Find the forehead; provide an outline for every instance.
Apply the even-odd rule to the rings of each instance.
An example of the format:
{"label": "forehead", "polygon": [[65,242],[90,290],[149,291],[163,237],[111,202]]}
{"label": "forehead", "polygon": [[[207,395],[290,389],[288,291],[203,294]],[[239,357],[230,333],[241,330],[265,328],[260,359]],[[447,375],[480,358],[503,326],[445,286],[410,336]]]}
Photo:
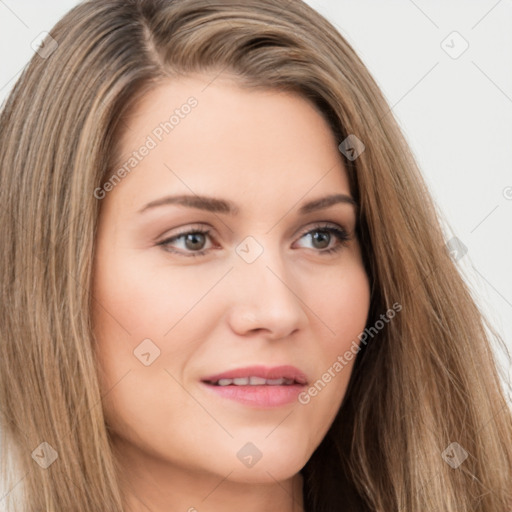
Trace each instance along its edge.
{"label": "forehead", "polygon": [[[129,172],[117,190],[132,196],[132,202],[138,198],[151,200],[150,196],[164,190],[183,192],[229,194],[249,197],[278,190],[277,199],[295,201],[310,191],[314,195],[334,190],[349,193],[348,180],[334,135],[325,119],[311,102],[297,93],[280,91],[243,88],[233,78],[198,75],[166,80],[144,95],[132,109],[124,121],[124,130],[118,142],[120,157],[116,167],[124,165]],[[131,160],[132,166],[126,165]]]}

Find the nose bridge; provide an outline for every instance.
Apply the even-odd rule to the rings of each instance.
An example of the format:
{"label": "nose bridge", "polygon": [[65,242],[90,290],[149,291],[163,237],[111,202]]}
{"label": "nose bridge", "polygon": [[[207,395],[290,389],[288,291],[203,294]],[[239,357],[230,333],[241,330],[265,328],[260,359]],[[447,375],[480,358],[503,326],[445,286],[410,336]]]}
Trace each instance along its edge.
{"label": "nose bridge", "polygon": [[233,276],[236,281],[236,291],[233,295],[233,305],[232,316],[233,326],[240,331],[258,329],[265,329],[271,331],[276,335],[283,336],[302,326],[306,319],[303,305],[290,281],[290,270],[279,248],[271,246],[268,242],[264,248],[263,243],[249,237],[236,248],[237,254]]}
{"label": "nose bridge", "polygon": [[276,295],[291,293],[286,284],[286,277],[289,272],[283,257],[276,243],[272,242],[271,237],[267,237],[264,241],[260,236],[258,242],[254,237],[250,236],[240,243],[236,249],[238,256],[235,266],[235,270],[243,280],[247,280],[250,284],[253,290],[260,289],[272,290]]}

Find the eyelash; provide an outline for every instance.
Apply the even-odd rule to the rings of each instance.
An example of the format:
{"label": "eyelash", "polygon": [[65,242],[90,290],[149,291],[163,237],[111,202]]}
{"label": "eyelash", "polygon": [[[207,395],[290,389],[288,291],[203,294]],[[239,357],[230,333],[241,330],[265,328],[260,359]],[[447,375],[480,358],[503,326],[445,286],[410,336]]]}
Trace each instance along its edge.
{"label": "eyelash", "polygon": [[[351,239],[351,237],[344,228],[329,224],[319,224],[305,231],[300,235],[299,239],[303,238],[306,235],[319,231],[323,231],[335,236],[339,243],[335,246],[329,249],[319,250],[317,252],[323,255],[333,254],[344,248]],[[184,231],[162,241],[156,245],[161,246],[167,251],[188,257],[195,257],[205,255],[210,249],[205,249],[198,251],[192,251],[187,253],[169,248],[168,244],[177,240],[190,234],[202,234],[210,236],[211,230],[202,228],[190,229]]]}

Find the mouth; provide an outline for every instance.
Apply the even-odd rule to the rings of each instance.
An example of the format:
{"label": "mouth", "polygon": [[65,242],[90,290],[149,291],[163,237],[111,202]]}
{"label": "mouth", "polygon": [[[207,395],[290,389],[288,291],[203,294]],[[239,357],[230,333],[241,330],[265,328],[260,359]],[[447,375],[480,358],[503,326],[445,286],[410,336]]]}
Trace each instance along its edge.
{"label": "mouth", "polygon": [[272,386],[295,385],[293,384],[303,385],[307,385],[307,376],[300,370],[294,366],[288,365],[269,367],[261,365],[239,368],[203,378],[202,381],[208,384],[220,386],[228,386],[232,385],[239,386],[261,386],[265,385]]}
{"label": "mouth", "polygon": [[251,377],[229,378],[222,378],[215,381],[202,381],[209,385],[219,386],[288,386],[296,384],[303,385],[306,383],[304,382],[300,382],[294,379],[287,378],[267,379],[256,376],[249,376]]}
{"label": "mouth", "polygon": [[264,409],[287,405],[295,401],[298,395],[307,384],[307,378],[305,374],[293,366],[286,365],[272,368],[261,366],[255,366],[237,369],[204,378],[201,381],[209,391],[215,393],[215,395],[235,401],[244,405]]}

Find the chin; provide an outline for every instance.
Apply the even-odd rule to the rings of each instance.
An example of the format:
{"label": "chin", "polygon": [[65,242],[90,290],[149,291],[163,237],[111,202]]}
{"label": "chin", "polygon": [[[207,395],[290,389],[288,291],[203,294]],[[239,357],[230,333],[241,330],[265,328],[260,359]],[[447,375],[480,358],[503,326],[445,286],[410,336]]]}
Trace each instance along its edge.
{"label": "chin", "polygon": [[236,469],[226,467],[226,475],[230,470],[234,470],[229,477],[230,480],[241,483],[262,484],[275,484],[276,481],[284,481],[294,477],[305,465],[308,459],[300,454],[295,449],[292,453],[288,450],[277,451],[276,450],[263,455],[253,466],[245,466],[244,463],[237,461]]}

